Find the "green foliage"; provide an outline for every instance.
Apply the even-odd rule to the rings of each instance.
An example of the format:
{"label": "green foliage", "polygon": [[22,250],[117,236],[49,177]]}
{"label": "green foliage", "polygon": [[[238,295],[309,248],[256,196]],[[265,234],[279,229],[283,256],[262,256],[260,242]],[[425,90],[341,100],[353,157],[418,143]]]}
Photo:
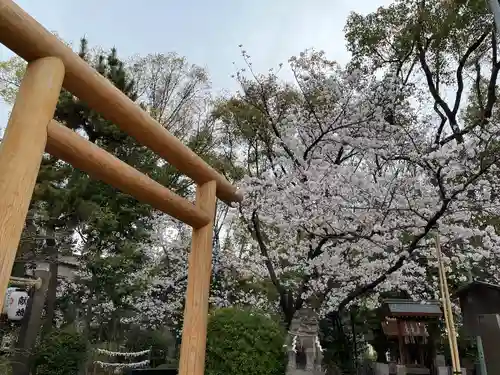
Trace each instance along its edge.
{"label": "green foliage", "polygon": [[87,355],[86,341],[77,331],[63,329],[52,331],[49,335],[44,338],[37,349],[36,365],[37,367],[36,375],[73,375],[77,374],[80,368],[85,362]]}
{"label": "green foliage", "polygon": [[[102,325],[106,325],[110,328],[98,330],[101,340],[114,341],[121,337],[120,328],[115,322],[123,315],[127,315],[130,308],[126,298],[137,292],[138,286],[127,282],[131,274],[138,270],[146,258],[141,246],[148,242],[153,216],[152,208],[100,181],[96,181],[83,172],[60,163],[49,163],[47,160],[46,167],[41,170],[37,187],[38,197],[48,209],[48,217],[65,218],[64,223],[71,231],[75,230],[81,237],[81,253],[80,260],[91,277],[85,280],[78,280],[80,285],[90,291],[92,296],[90,303],[95,306],[111,300],[118,311],[106,316],[101,315]],[[84,134],[93,143],[141,171],[155,177],[156,171],[160,169],[157,165],[158,157],[119,129],[116,125],[100,116],[83,102],[63,89],[55,114],[55,118],[69,128]],[[116,49],[112,49],[109,53],[94,55],[88,51],[87,41],[82,38],[79,55],[133,101],[137,100],[137,93],[134,81],[126,71],[124,64],[118,57]],[[79,303],[81,295],[74,294],[72,303],[78,308],[85,309]]]}
{"label": "green foliage", "polygon": [[0,356],[0,374],[5,375],[11,375],[12,373],[12,366],[9,359],[5,357]]}
{"label": "green foliage", "polygon": [[208,327],[206,375],[223,375],[227,374],[236,375],[271,375],[284,373],[285,357],[283,346],[285,337],[282,328],[278,322],[256,311],[238,309],[234,308],[228,308],[215,311],[210,318]]}
{"label": "green foliage", "polygon": [[[365,15],[352,12],[348,19],[345,28],[348,49],[353,55],[353,63],[367,62],[372,64],[372,69],[390,65],[398,65],[400,73],[403,65],[414,66],[414,57],[418,52],[420,45],[426,46],[426,53],[434,55],[435,62],[434,66],[439,65],[441,74],[446,75],[452,73],[455,62],[480,37],[481,33],[491,29],[492,18],[486,2],[479,0],[472,0],[458,6],[450,6],[448,2],[437,0],[431,0],[424,2],[417,0],[398,0],[385,7],[378,8],[376,12]],[[442,59],[446,55],[455,57],[451,59]],[[481,54],[485,51],[480,48],[477,52]]]}
{"label": "green foliage", "polygon": [[[272,151],[275,145],[275,132],[280,131],[278,123],[273,117],[273,113],[279,113],[278,118],[293,111],[296,106],[301,104],[300,94],[295,88],[277,83],[275,76],[271,75],[264,80],[257,82],[251,81],[241,76],[237,77],[244,88],[244,95],[236,95],[228,99],[222,99],[215,103],[211,116],[220,123],[220,127],[223,133],[222,140],[222,155],[217,156],[226,164],[226,168],[219,166],[223,170],[230,173],[233,179],[241,179],[245,174],[258,175],[261,170],[265,169],[266,163],[273,163],[274,157]],[[242,156],[245,158],[244,162],[238,161]],[[227,165],[232,165],[228,170]],[[245,152],[241,153],[244,148]]]}
{"label": "green foliage", "polygon": [[325,349],[323,360],[323,366],[330,371],[332,371],[337,368],[342,369],[343,373],[351,374],[353,370],[353,342],[351,337],[346,333],[347,328],[343,324],[341,317],[337,312],[332,312],[319,322],[321,346]]}
{"label": "green foliage", "polygon": [[150,364],[152,368],[177,368],[176,343],[176,339],[172,333],[167,329],[151,331],[147,331],[139,329],[134,329],[129,332],[127,339],[128,341],[126,346],[129,351],[134,352],[141,351],[150,348],[151,352],[149,356]]}

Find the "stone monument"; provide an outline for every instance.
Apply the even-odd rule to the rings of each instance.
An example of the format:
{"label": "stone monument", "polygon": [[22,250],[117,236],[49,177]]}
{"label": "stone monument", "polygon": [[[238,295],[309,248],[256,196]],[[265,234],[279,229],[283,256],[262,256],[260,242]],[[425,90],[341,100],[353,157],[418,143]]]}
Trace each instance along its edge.
{"label": "stone monument", "polygon": [[321,347],[318,336],[319,327],[317,314],[311,308],[304,308],[296,312],[292,321],[289,332],[286,345],[288,353],[288,358],[287,375],[317,375],[324,374],[321,364],[323,356]]}

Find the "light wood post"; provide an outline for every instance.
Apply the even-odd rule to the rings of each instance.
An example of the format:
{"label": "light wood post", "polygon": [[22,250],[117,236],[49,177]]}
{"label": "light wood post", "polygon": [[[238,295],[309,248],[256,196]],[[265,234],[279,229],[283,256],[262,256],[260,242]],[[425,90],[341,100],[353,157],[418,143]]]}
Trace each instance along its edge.
{"label": "light wood post", "polygon": [[48,122],[52,119],[59,96],[64,76],[64,65],[60,59],[52,57],[47,57],[29,63],[15,102],[0,148],[0,311],[2,310],[5,294],[30,202],[46,143]]}
{"label": "light wood post", "polygon": [[56,157],[87,173],[92,177],[100,180],[134,197],[138,200],[148,204],[170,215],[195,228],[200,228],[208,224],[211,219],[205,212],[186,199],[179,196],[165,187],[86,139],[67,127],[53,120],[48,124],[48,135],[46,151]]}
{"label": "light wood post", "polygon": [[0,0],[0,43],[21,57],[28,61],[43,57],[54,56],[59,57],[63,61],[67,71],[64,81],[64,87],[105,118],[112,122],[143,145],[155,152],[182,173],[186,175],[200,186],[215,179],[217,186],[219,199],[228,202],[242,201],[242,197],[226,178],[211,167],[199,156],[168,131],[122,92],[111,82],[94,69],[54,35],[46,29],[22,9],[13,0]]}
{"label": "light wood post", "polygon": [[211,219],[210,223],[199,229],[193,229],[191,251],[189,257],[188,282],[185,305],[182,339],[179,368],[179,375],[204,375],[206,342],[208,315],[208,303],[212,265],[212,246],[213,224],[216,206],[216,181],[211,181],[197,187],[196,205],[208,214]]}
{"label": "light wood post", "polygon": [[436,232],[436,249],[438,264],[439,277],[440,287],[443,309],[449,342],[452,364],[453,374],[461,374],[461,367],[456,336],[457,338],[451,305],[451,300],[448,287],[446,273],[442,258],[439,235],[439,232]]}

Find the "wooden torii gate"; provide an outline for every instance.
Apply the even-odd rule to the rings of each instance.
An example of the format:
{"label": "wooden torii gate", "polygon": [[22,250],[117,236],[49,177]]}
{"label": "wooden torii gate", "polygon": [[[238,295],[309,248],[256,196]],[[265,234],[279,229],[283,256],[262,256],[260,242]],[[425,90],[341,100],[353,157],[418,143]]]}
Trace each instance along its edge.
{"label": "wooden torii gate", "polygon": [[[217,197],[227,203],[242,201],[236,188],[192,151],[171,134],[107,80],[11,0],[0,0],[0,42],[29,63],[17,96],[0,149],[0,312],[12,268],[43,154],[47,152],[81,170],[184,222],[193,228],[189,266],[179,371],[179,375],[202,375],[204,370],[212,253],[212,231]],[[59,123],[52,119],[62,86],[142,144],[148,147],[197,183],[196,201],[194,205]]]}

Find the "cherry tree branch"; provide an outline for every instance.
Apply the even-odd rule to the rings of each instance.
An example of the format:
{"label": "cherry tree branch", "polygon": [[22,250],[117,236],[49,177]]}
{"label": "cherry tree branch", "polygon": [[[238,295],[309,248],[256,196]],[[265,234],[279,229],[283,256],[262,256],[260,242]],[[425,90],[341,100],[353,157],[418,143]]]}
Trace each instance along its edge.
{"label": "cherry tree branch", "polygon": [[419,242],[428,235],[428,234],[436,225],[439,219],[445,215],[448,207],[452,201],[456,199],[458,195],[462,193],[472,184],[488,171],[490,167],[496,164],[500,159],[500,157],[496,157],[494,160],[483,167],[473,176],[464,183],[461,189],[454,191],[450,196],[443,199],[440,209],[429,219],[422,232],[412,238],[413,239],[406,249],[406,254],[400,256],[396,262],[380,275],[371,282],[364,285],[360,286],[347,295],[340,303],[338,306],[338,311],[341,311],[346,308],[348,304],[352,302],[359,297],[372,291],[381,284],[388,279],[388,277],[401,268],[405,262],[418,248]]}
{"label": "cherry tree branch", "polygon": [[[497,59],[497,44],[495,30],[491,31],[492,45],[492,65],[491,72],[486,91],[486,103],[482,109],[481,118],[476,121],[456,134],[454,133],[440,141],[440,145],[444,145],[455,140],[463,139],[463,136],[469,133],[477,127],[481,127],[488,123],[493,111],[493,107],[497,101],[496,89],[499,71],[500,71],[500,63]],[[477,91],[477,87],[480,77],[476,76],[476,92]],[[479,72],[476,67],[476,75],[480,73]],[[476,95],[480,95],[478,91]],[[482,104],[481,100],[480,104]]]}
{"label": "cherry tree branch", "polygon": [[459,109],[463,91],[464,87],[463,76],[463,71],[467,61],[474,51],[478,49],[479,47],[490,33],[490,30],[483,32],[483,33],[475,42],[471,44],[462,57],[459,62],[456,72],[457,88],[454,105],[452,111],[453,115],[455,119]]}
{"label": "cherry tree branch", "polygon": [[269,251],[266,244],[261,231],[260,223],[257,212],[258,211],[254,210],[251,217],[251,227],[249,224],[249,228],[254,234],[260,249],[261,253],[264,258],[264,262],[269,274],[271,281],[274,285],[279,293],[280,299],[280,304],[282,309],[285,313],[289,311],[290,302],[287,290],[283,287],[277,276],[273,266],[272,262],[269,257]]}

